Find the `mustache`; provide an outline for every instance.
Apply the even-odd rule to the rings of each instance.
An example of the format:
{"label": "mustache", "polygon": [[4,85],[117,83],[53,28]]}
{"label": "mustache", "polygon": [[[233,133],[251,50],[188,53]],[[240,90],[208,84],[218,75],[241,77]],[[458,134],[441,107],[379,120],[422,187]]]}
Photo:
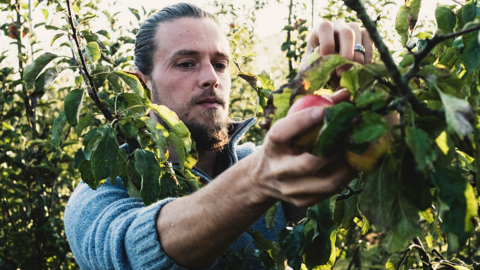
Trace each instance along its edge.
{"label": "mustache", "polygon": [[205,91],[199,95],[192,97],[189,103],[189,106],[192,106],[196,104],[200,101],[206,98],[208,98],[215,97],[220,105],[225,108],[227,102],[212,89],[210,89]]}

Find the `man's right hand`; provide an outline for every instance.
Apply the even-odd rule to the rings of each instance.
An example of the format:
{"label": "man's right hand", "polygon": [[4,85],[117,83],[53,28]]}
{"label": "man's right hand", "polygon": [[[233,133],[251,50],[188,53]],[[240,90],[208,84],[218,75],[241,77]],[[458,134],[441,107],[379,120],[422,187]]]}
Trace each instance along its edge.
{"label": "man's right hand", "polygon": [[[263,146],[256,152],[248,158],[252,169],[253,188],[259,203],[264,202],[281,200],[286,201],[300,207],[310,206],[328,198],[337,193],[353,179],[355,172],[343,158],[338,159],[335,169],[329,174],[319,173],[325,166],[329,166],[330,159],[315,156],[309,153],[296,154],[292,146],[292,139],[308,130],[323,119],[324,110],[320,107],[311,107],[292,114],[276,122],[267,134]],[[349,96],[348,91],[342,90],[330,96],[335,103],[348,100]]]}

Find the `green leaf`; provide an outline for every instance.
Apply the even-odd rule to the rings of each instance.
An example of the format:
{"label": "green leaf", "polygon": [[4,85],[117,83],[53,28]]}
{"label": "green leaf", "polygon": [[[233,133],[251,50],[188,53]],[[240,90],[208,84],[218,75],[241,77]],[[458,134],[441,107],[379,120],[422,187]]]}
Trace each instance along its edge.
{"label": "green leaf", "polygon": [[140,16],[138,10],[137,10],[133,8],[128,8],[137,19],[139,22],[140,20]]}
{"label": "green leaf", "polygon": [[241,256],[239,256],[236,252],[229,250],[222,256],[225,260],[226,266],[225,270],[244,270],[244,266],[243,265]]}
{"label": "green leaf", "polygon": [[275,228],[275,217],[277,213],[280,203],[281,202],[277,202],[266,212],[265,216],[266,228],[273,231]]}
{"label": "green leaf", "polygon": [[51,41],[51,46],[53,46],[54,42],[59,38],[65,35],[65,33],[58,33],[54,35]]}
{"label": "green leaf", "polygon": [[[118,70],[111,73],[117,76],[125,82],[133,91],[138,97],[143,98],[144,98],[144,89],[141,83],[137,77],[133,74],[128,73],[124,71],[120,71]],[[109,80],[110,82],[110,77]]]}
{"label": "green leaf", "polygon": [[356,69],[351,69],[342,73],[341,77],[340,84],[341,87],[345,87],[349,91],[352,96],[355,96],[357,90],[360,88],[358,80],[358,70]]}
{"label": "green leaf", "polygon": [[406,142],[409,147],[413,153],[415,157],[417,164],[417,168],[422,171],[426,169],[433,169],[433,163],[437,157],[437,152],[432,149],[433,141],[424,130],[417,128],[413,128],[409,126],[405,129],[406,137]]}
{"label": "green leaf", "polygon": [[389,160],[387,157],[375,171],[370,174],[366,175],[365,183],[361,198],[360,209],[375,226],[386,231],[386,237],[383,242],[384,247],[390,252],[394,252],[406,249],[409,241],[421,233],[418,222],[418,209],[403,196],[401,188],[402,179],[398,179],[397,175],[393,173],[388,165]]}
{"label": "green leaf", "polygon": [[40,56],[35,59],[31,64],[26,67],[24,71],[23,78],[25,82],[25,86],[27,90],[32,89],[36,78],[45,67],[47,65],[54,59],[58,57],[56,54],[51,54],[53,53],[46,52]]}
{"label": "green leaf", "polygon": [[298,224],[291,229],[285,228],[280,231],[277,236],[277,240],[283,252],[285,253],[288,260],[288,265],[294,269],[301,269],[302,259],[300,253],[303,249],[305,245],[305,234],[303,233],[304,225]]}
{"label": "green leaf", "polygon": [[319,136],[313,147],[313,154],[319,156],[330,158],[343,148],[343,145],[347,137],[347,134],[351,123],[357,113],[355,105],[345,102],[343,102],[326,109],[324,123]]}
{"label": "green leaf", "polygon": [[68,31],[62,28],[56,27],[58,26],[49,25],[45,25],[45,29],[48,30],[59,30],[63,31],[68,32]]}
{"label": "green leaf", "polygon": [[47,9],[42,9],[42,10],[44,17],[45,21],[48,19],[49,13]]}
{"label": "green leaf", "polygon": [[282,93],[273,93],[273,103],[276,109],[275,110],[275,115],[272,115],[273,119],[272,121],[272,125],[277,121],[282,118],[286,116],[290,107],[290,99],[292,92],[291,88],[285,87]]}
{"label": "green leaf", "polygon": [[97,33],[104,36],[108,39],[110,39],[110,35],[108,31],[102,29],[102,30],[97,31],[96,33]]}
{"label": "green leaf", "polygon": [[184,170],[185,163],[187,155],[194,150],[193,147],[193,143],[191,139],[189,130],[182,121],[181,122],[176,114],[165,106],[164,105],[150,104],[150,107],[168,126],[170,128],[169,135],[179,159],[179,163],[182,171]]}
{"label": "green leaf", "polygon": [[335,263],[336,257],[335,247],[337,228],[334,219],[334,214],[337,195],[329,198],[307,210],[307,217],[313,220],[316,220],[317,224],[318,236],[314,238],[311,237],[315,232],[311,230],[306,236],[306,241],[303,253],[305,264],[308,269],[315,269],[324,270],[331,269]]}
{"label": "green leaf", "polygon": [[64,72],[63,71],[68,69],[68,67],[67,66],[63,67],[56,66],[46,69],[45,73],[44,84],[44,89],[48,89],[53,83],[60,73]]}
{"label": "green leaf", "polygon": [[417,21],[420,10],[422,0],[407,0],[406,3],[406,4],[408,7],[413,18],[411,18]]}
{"label": "green leaf", "polygon": [[94,63],[99,59],[101,55],[99,47],[97,42],[89,42],[85,48],[86,54],[92,63]]}
{"label": "green leaf", "polygon": [[117,166],[117,159],[119,147],[116,141],[116,133],[114,129],[108,126],[102,131],[103,135],[91,157],[93,175],[94,175],[96,181],[100,181],[109,177],[112,172]]}
{"label": "green leaf", "polygon": [[[261,83],[261,87],[264,89],[276,90],[275,89],[274,82],[271,78],[269,74],[264,70],[262,70],[257,76],[258,81]],[[268,96],[264,96],[267,98],[268,98]]]}
{"label": "green leaf", "polygon": [[140,117],[145,115],[146,113],[146,107],[140,97],[133,93],[123,93],[118,96],[120,97],[124,97],[127,102],[129,107],[124,110],[125,113],[126,111],[128,116]]}
{"label": "green leaf", "polygon": [[[452,33],[456,25],[456,17],[452,10],[450,5],[438,5],[435,11],[435,16],[437,23],[437,27],[442,31],[442,35],[446,35],[447,34]],[[453,39],[450,39],[445,42],[445,45],[451,47],[453,43]],[[454,5],[453,5],[454,8],[456,6]]]}
{"label": "green leaf", "polygon": [[339,55],[324,55],[316,61],[310,68],[306,70],[303,76],[305,89],[310,94],[320,89],[330,80],[330,76],[333,71],[338,67],[345,64],[354,64]]}
{"label": "green leaf", "polygon": [[480,14],[480,3],[477,2],[477,0],[472,0],[474,1],[469,1],[462,7],[462,11],[461,16],[462,14],[463,23],[466,24],[470,22],[474,21],[475,17],[479,16]]}
{"label": "green leaf", "polygon": [[175,182],[171,173],[167,172],[163,173],[162,173],[160,181],[160,192],[159,199],[163,199],[169,197],[168,195],[171,190],[176,186]]}
{"label": "green leaf", "polygon": [[356,104],[358,108],[362,108],[373,103],[379,102],[380,101],[385,100],[389,97],[388,96],[385,92],[377,90],[373,91],[365,91],[359,96],[357,101]]}
{"label": "green leaf", "polygon": [[105,81],[111,70],[110,67],[97,65],[91,72],[91,74],[90,74],[93,78],[94,84],[97,89],[103,86]]}
{"label": "green leaf", "polygon": [[142,196],[143,201],[145,204],[147,206],[157,201],[160,194],[160,185],[159,181],[160,175],[160,166],[153,153],[142,149],[136,149],[134,154],[135,158],[135,168],[137,172],[141,175],[142,182],[140,191]]}
{"label": "green leaf", "polygon": [[383,117],[375,113],[369,111],[365,111],[362,113],[363,121],[355,125],[353,129],[353,135],[352,137],[354,142],[358,144],[375,140],[386,134],[388,128],[386,122]]}
{"label": "green leaf", "polygon": [[185,151],[184,144],[183,144],[181,139],[174,133],[170,133],[169,135],[169,139],[172,143],[176,153],[180,168],[183,172],[185,169],[186,153]]}
{"label": "green leaf", "polygon": [[472,220],[477,216],[477,210],[478,206],[473,189],[464,179],[460,171],[456,171],[452,169],[444,168],[440,168],[430,175],[434,185],[438,187],[439,191],[437,196],[441,203],[442,215],[442,230],[448,234],[449,249],[454,252],[458,251],[459,247],[464,246],[475,229],[475,225]]}
{"label": "green leaf", "polygon": [[84,159],[85,161],[85,157],[83,153],[83,151],[80,147],[80,150],[79,148],[75,154],[74,160],[74,164],[75,162],[74,168],[78,168],[80,164]]}
{"label": "green leaf", "polygon": [[67,121],[64,110],[62,113],[56,118],[53,126],[52,137],[52,143],[55,148],[59,148],[60,145],[63,141],[68,133],[68,128],[66,131]]}
{"label": "green leaf", "polygon": [[275,263],[267,251],[260,249],[254,249],[253,253],[254,255],[261,264],[262,265],[264,270],[277,270]]}
{"label": "green leaf", "polygon": [[156,157],[159,161],[163,163],[163,162],[167,161],[168,157],[169,135],[168,131],[160,124],[155,120],[149,117],[144,117],[139,119],[144,122],[149,132],[150,132],[155,143],[155,146],[152,147]]}
{"label": "green leaf", "polygon": [[95,190],[96,190],[97,186],[92,172],[91,163],[89,160],[85,159],[80,163],[80,164],[78,169],[81,175],[83,182],[87,183],[89,187]]}
{"label": "green leaf", "polygon": [[[480,62],[480,45],[478,39],[479,31],[473,31],[475,32],[468,33],[461,36],[461,39],[463,43],[463,47],[456,48],[456,53],[457,57],[461,59],[464,64],[467,71],[472,73],[476,69]],[[470,26],[473,27],[474,25]]]}
{"label": "green leaf", "polygon": [[75,126],[78,124],[80,111],[82,107],[83,100],[84,94],[84,90],[82,89],[74,89],[68,93],[64,101],[64,107],[65,115],[69,124],[73,126]]}
{"label": "green leaf", "polygon": [[93,124],[94,116],[93,114],[87,114],[79,118],[78,124],[76,127],[76,134],[80,137],[82,134],[84,129]]}
{"label": "green leaf", "polygon": [[445,108],[446,120],[450,132],[455,133],[461,138],[463,138],[467,135],[473,132],[473,128],[471,124],[473,117],[473,111],[471,107],[467,101],[457,98],[448,94],[444,93],[437,88],[437,89]]}
{"label": "green leaf", "polygon": [[400,36],[401,38],[401,43],[403,47],[405,47],[408,40],[409,30],[408,17],[410,13],[410,10],[404,5],[402,5],[398,11],[396,16],[395,25],[395,29]]}
{"label": "green leaf", "polygon": [[[281,249],[278,243],[277,242],[268,240],[263,238],[263,236],[261,232],[257,230],[252,232],[250,228],[249,230],[245,231],[251,235],[254,240],[252,243],[258,247],[262,250],[268,252],[266,253],[270,255],[270,257],[274,262],[277,267],[277,269],[285,269],[284,267],[284,263],[286,259],[286,255],[285,254]],[[262,262],[268,261],[266,260],[262,260]]]}

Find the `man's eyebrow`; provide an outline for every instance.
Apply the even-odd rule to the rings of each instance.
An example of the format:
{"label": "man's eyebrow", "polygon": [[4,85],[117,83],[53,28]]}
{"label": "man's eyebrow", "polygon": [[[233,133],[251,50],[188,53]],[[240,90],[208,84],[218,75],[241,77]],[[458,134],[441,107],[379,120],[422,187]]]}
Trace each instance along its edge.
{"label": "man's eyebrow", "polygon": [[[199,55],[200,53],[199,51],[193,50],[187,50],[183,49],[176,52],[172,55],[172,58],[178,56],[186,56]],[[230,58],[230,56],[229,54],[225,52],[218,51],[214,54],[219,57]]]}

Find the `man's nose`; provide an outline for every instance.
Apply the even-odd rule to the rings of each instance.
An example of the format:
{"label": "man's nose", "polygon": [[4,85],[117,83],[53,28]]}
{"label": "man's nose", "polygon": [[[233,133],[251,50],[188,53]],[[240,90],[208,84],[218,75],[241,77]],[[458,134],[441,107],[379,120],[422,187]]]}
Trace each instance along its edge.
{"label": "man's nose", "polygon": [[208,65],[203,65],[200,80],[200,87],[203,88],[210,88],[214,89],[218,87],[219,85],[218,77],[215,69],[212,64],[209,63]]}

